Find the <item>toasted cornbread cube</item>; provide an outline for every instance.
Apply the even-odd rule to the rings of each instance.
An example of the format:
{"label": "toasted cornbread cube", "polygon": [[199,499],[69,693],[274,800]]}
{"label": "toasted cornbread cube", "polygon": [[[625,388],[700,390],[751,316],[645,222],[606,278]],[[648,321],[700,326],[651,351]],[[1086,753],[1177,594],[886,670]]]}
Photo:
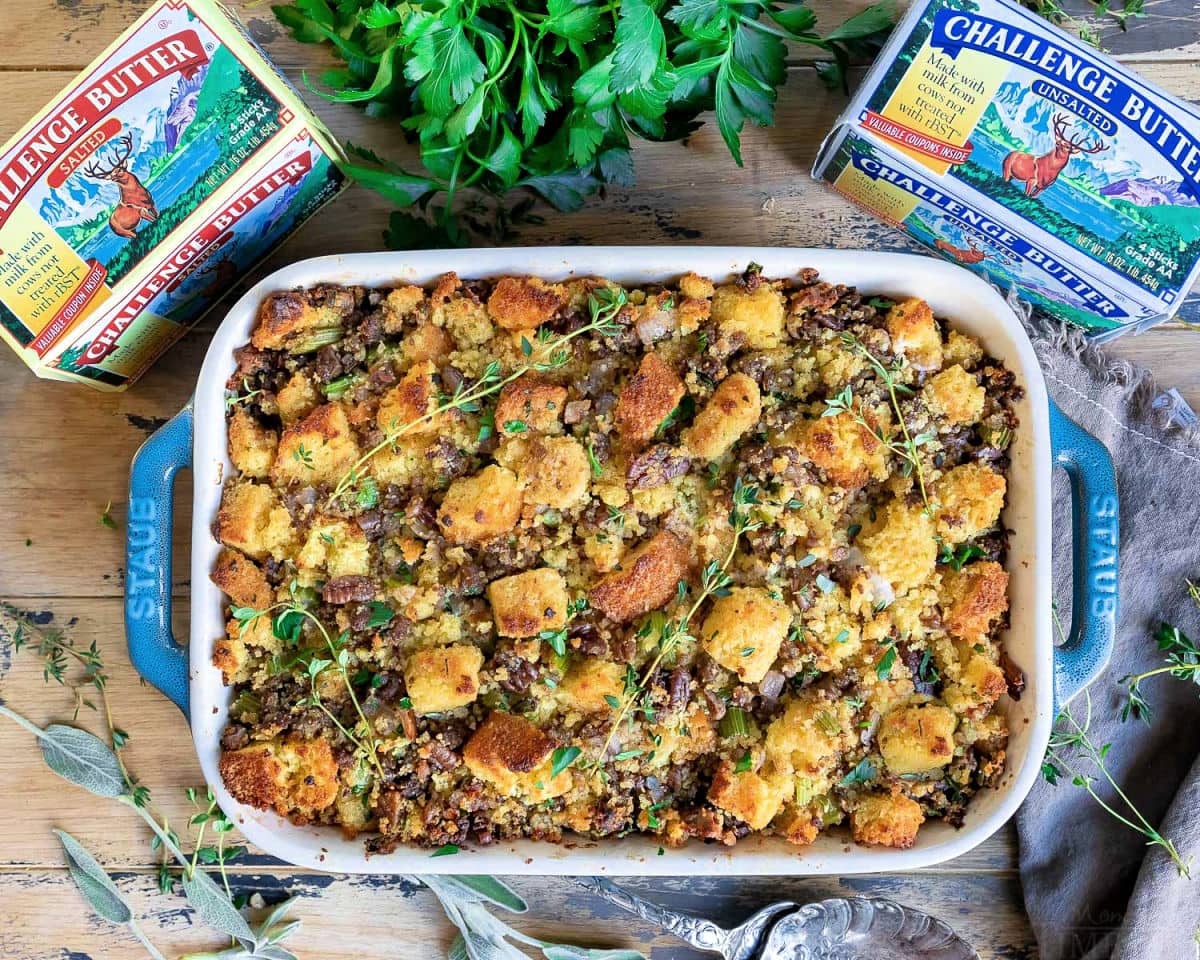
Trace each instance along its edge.
{"label": "toasted cornbread cube", "polygon": [[778,833],[791,843],[798,846],[807,846],[815,840],[820,831],[822,825],[819,819],[805,808],[786,809],[779,817],[776,826]]}
{"label": "toasted cornbread cube", "polygon": [[329,742],[321,738],[310,739],[289,738],[262,742],[239,750],[223,753],[218,764],[224,785],[235,799],[258,809],[272,809],[298,823],[310,822],[333,803],[338,793],[338,770]]}
{"label": "toasted cornbread cube", "polygon": [[998,520],[1004,504],[1006,482],[1005,477],[978,463],[968,463],[954,468],[936,481],[931,494],[936,512],[938,534],[949,544],[959,544],[991,528]]}
{"label": "toasted cornbread cube", "polygon": [[482,652],[474,645],[455,644],[444,647],[423,648],[412,653],[403,669],[407,693],[417,714],[439,713],[470,704],[475,700],[479,690],[479,677],[483,662]]}
{"label": "toasted cornbread cube", "polygon": [[552,754],[554,741],[538,727],[522,717],[500,711],[493,711],[474,733],[463,749],[463,760],[473,775],[489,783],[505,796],[519,796],[531,804],[562,795],[571,788],[570,770],[564,770],[552,778]]}
{"label": "toasted cornbread cube", "polygon": [[845,701],[824,701],[802,694],[787,704],[784,713],[771,722],[768,728],[765,743],[766,755],[778,769],[817,779],[824,774],[841,751],[855,738],[855,731],[849,721],[851,712]]}
{"label": "toasted cornbread cube", "polygon": [[359,525],[336,518],[318,517],[310,524],[306,541],[294,560],[296,567],[301,570],[316,573],[324,572],[330,578],[341,576],[366,576],[370,571],[369,541]]}
{"label": "toasted cornbread cube", "polygon": [[591,657],[574,661],[558,688],[560,698],[570,707],[582,713],[600,713],[613,710],[612,704],[605,697],[611,697],[620,700],[624,692],[626,670],[624,665]]}
{"label": "toasted cornbread cube", "polygon": [[286,428],[279,443],[278,452],[270,474],[274,484],[296,483],[302,486],[314,486],[321,483],[335,483],[353,466],[359,455],[359,447],[343,407],[337,403],[329,403],[317,408],[302,420]]}
{"label": "toasted cornbread cube", "polygon": [[287,291],[269,295],[263,302],[259,311],[258,323],[251,337],[252,344],[259,349],[287,350],[292,353],[311,352],[342,339],[347,320],[356,307],[358,289],[333,285],[322,285],[306,290]]}
{"label": "toasted cornbread cube", "polygon": [[258,560],[271,556],[278,560],[284,559],[294,544],[295,538],[290,515],[270,486],[248,482],[235,482],[225,485],[216,525],[217,539],[227,546],[235,548]]}
{"label": "toasted cornbread cube", "polygon": [[881,480],[887,477],[887,451],[876,435],[855,420],[855,416],[848,411],[833,416],[801,421],[789,433],[800,453],[824,471],[830,482],[837,486],[850,490],[856,490],[864,486],[872,479]]}
{"label": "toasted cornbread cube", "polygon": [[560,430],[560,418],[568,391],[563,387],[549,383],[534,375],[527,374],[502,388],[496,407],[494,419],[497,432],[510,435],[532,432],[546,433]]}
{"label": "toasted cornbread cube", "polygon": [[851,832],[855,842],[904,849],[910,848],[914,844],[918,830],[925,818],[920,806],[913,800],[901,794],[868,794],[857,799],[850,812]]}
{"label": "toasted cornbread cube", "polygon": [[643,614],[663,606],[676,592],[679,581],[685,578],[689,563],[688,546],[672,532],[664,530],[627,553],[617,568],[594,585],[589,594],[590,605],[611,619],[620,623],[628,622]]}
{"label": "toasted cornbread cube", "polygon": [[990,710],[998,699],[1007,692],[1008,684],[1003,670],[984,655],[971,652],[961,670],[961,674],[957,683],[947,685],[944,695],[947,704],[957,713],[977,717]]}
{"label": "toasted cornbread cube", "polygon": [[760,830],[767,826],[779,811],[784,797],[769,781],[752,771],[736,772],[733,764],[723,760],[715,773],[707,796],[710,802],[723,811],[744,822],[753,830]]}
{"label": "toasted cornbread cube", "polygon": [[522,507],[522,493],[515,473],[503,467],[494,464],[486,467],[477,474],[454,481],[447,491],[438,514],[438,520],[448,540],[453,543],[468,543],[481,542],[512,530],[519,520]]}
{"label": "toasted cornbread cube", "polygon": [[[389,291],[382,304],[383,326],[385,332],[395,335],[404,332],[405,325],[419,319],[428,313],[428,303],[425,292],[419,285],[404,285]],[[413,333],[409,332],[406,337],[411,337]],[[402,342],[402,350],[406,346]]]}
{"label": "toasted cornbread cube", "polygon": [[927,302],[917,297],[912,297],[892,305],[886,319],[887,330],[891,338],[893,352],[904,356],[915,369],[926,371],[939,369],[943,362],[941,336],[931,308]]}
{"label": "toasted cornbread cube", "polygon": [[230,458],[235,468],[243,475],[256,478],[265,478],[268,474],[276,453],[278,442],[278,434],[262,424],[242,407],[238,407],[228,422],[228,437]]}
{"label": "toasted cornbread cube", "polygon": [[275,397],[280,417],[286,426],[307,416],[320,404],[322,397],[312,381],[303,371],[296,371]]}
{"label": "toasted cornbread cube", "polygon": [[264,610],[274,602],[274,592],[260,567],[252,560],[232,549],[222,549],[219,554],[210,579],[228,596],[233,606]]}
{"label": "toasted cornbread cube", "polygon": [[516,437],[505,442],[497,452],[496,457],[501,464],[515,471],[523,490],[524,502],[533,505],[563,509],[575,506],[587,496],[592,474],[586,451],[578,441],[568,436],[546,437]]}
{"label": "toasted cornbread cube", "polygon": [[778,346],[782,340],[785,313],[783,298],[777,289],[769,282],[761,282],[751,290],[737,284],[730,284],[717,287],[712,296],[711,316],[718,326],[722,334],[728,336],[739,333],[743,335],[747,346],[752,349],[768,349]]}
{"label": "toasted cornbread cube", "polygon": [[944,419],[950,424],[968,424],[977,422],[982,414],[987,393],[972,375],[959,365],[949,367],[931,378],[922,390],[923,397],[931,413]]}
{"label": "toasted cornbread cube", "polygon": [[494,580],[487,588],[497,632],[502,637],[532,637],[543,631],[557,631],[566,625],[568,598],[563,578],[559,571],[545,567]]}
{"label": "toasted cornbread cube", "polygon": [[877,736],[879,748],[889,772],[895,775],[926,774],[943,766],[952,759],[954,749],[953,736],[958,722],[952,711],[941,705],[926,702],[901,705],[889,710],[881,720]]}
{"label": "toasted cornbread cube", "polygon": [[376,418],[376,422],[380,430],[390,434],[404,429],[404,436],[425,436],[436,434],[443,425],[444,416],[433,416],[438,404],[438,390],[434,380],[436,369],[431,361],[425,360],[414,364],[394,387],[381,397]]}
{"label": "toasted cornbread cube", "polygon": [[452,338],[459,350],[466,350],[481,346],[491,340],[495,333],[493,325],[484,305],[467,296],[456,296],[443,302],[435,303],[431,311],[431,319],[445,328]]}
{"label": "toasted cornbread cube", "polygon": [[1008,610],[1007,592],[1009,576],[1000,564],[993,561],[980,561],[968,565],[958,572],[948,569],[943,571],[940,602],[946,628],[952,635],[971,641],[988,633],[993,623]]}
{"label": "toasted cornbread cube", "polygon": [[673,369],[656,354],[651,352],[644,355],[637,371],[620,392],[614,414],[614,420],[617,431],[632,447],[639,448],[645,445],[654,435],[660,425],[678,404],[686,392],[683,383]]}
{"label": "toasted cornbread cube", "polygon": [[[650,730],[655,746],[653,758],[647,755],[646,761],[660,767],[672,763],[682,763],[712,751],[718,741],[718,733],[715,722],[708,716],[705,707],[693,701],[683,715],[668,713],[658,715],[658,723]],[[605,700],[606,708],[611,710],[611,705]]]}
{"label": "toasted cornbread cube", "polygon": [[245,621],[231,619],[227,622],[225,636],[217,639],[213,645],[212,664],[222,672],[223,682],[227,685],[249,679],[251,662],[249,658],[249,648],[253,647],[261,650],[274,651],[279,647],[279,640],[274,635],[269,614]]}
{"label": "toasted cornbread cube", "polygon": [[497,282],[487,302],[488,311],[497,325],[509,330],[531,330],[552,319],[563,304],[563,288],[558,285],[548,285],[543,280],[533,277],[504,277]]}
{"label": "toasted cornbread cube", "polygon": [[733,587],[728,594],[715,600],[701,628],[700,639],[707,652],[718,663],[737,674],[744,683],[756,683],[763,678],[774,662],[791,625],[792,615],[787,604],[770,596],[765,589],[754,587]]}
{"label": "toasted cornbread cube", "polygon": [[450,338],[444,330],[430,322],[423,322],[403,337],[400,344],[401,355],[408,363],[413,365],[427,361],[439,363],[445,360],[454,348]]}
{"label": "toasted cornbread cube", "polygon": [[711,460],[721,457],[734,445],[739,438],[756,424],[761,414],[761,398],[757,382],[743,373],[734,373],[722,380],[708,401],[695,418],[691,427],[683,431],[681,437],[686,448],[695,457]]}
{"label": "toasted cornbread cube", "polygon": [[689,272],[679,279],[678,286],[680,293],[686,298],[708,299],[713,296],[715,287],[711,279],[700,276],[693,272]]}
{"label": "toasted cornbread cube", "polygon": [[978,340],[973,337],[963,334],[956,330],[949,330],[943,349],[944,365],[958,364],[967,370],[971,370],[982,360],[984,353],[982,346]]}
{"label": "toasted cornbread cube", "polygon": [[934,523],[924,512],[921,505],[892,500],[879,512],[875,523],[861,534],[856,542],[863,554],[865,566],[889,582],[896,594],[901,594],[921,584],[931,576],[936,565],[937,547],[934,537]]}

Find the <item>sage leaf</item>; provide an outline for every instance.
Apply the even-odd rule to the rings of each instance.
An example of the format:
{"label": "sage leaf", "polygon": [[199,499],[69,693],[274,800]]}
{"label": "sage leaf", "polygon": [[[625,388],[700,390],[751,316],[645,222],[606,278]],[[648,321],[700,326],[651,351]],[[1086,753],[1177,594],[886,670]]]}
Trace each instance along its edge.
{"label": "sage leaf", "polygon": [[455,939],[447,955],[447,960],[468,960],[469,957],[463,936],[460,933]]}
{"label": "sage leaf", "polygon": [[514,913],[525,913],[528,908],[527,904],[519,895],[500,880],[489,876],[468,875],[466,876],[448,876],[441,879],[453,886],[464,887],[483,899]]}
{"label": "sage leaf", "polygon": [[51,724],[44,729],[40,744],[44,758],[49,767],[61,777],[97,795],[112,798],[122,795],[128,791],[118,761],[109,747],[95,735],[81,729],[65,725]]}
{"label": "sage leaf", "polygon": [[95,912],[105,919],[117,924],[128,924],[132,918],[131,910],[104,869],[78,841],[65,831],[55,830],[63,848],[70,874],[81,893]]}
{"label": "sage leaf", "polygon": [[240,941],[248,952],[253,949],[255,938],[246,920],[234,906],[223,890],[204,872],[197,870],[189,877],[184,873],[183,886],[186,897],[205,924]]}
{"label": "sage leaf", "polygon": [[602,950],[581,948],[568,945],[546,944],[541,950],[547,960],[645,960],[645,956],[637,950],[624,949]]}

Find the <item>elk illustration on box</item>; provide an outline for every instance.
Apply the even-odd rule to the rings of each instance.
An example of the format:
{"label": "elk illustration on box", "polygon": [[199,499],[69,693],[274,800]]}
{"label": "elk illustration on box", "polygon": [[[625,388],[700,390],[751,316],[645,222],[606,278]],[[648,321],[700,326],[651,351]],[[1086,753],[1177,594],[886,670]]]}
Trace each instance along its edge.
{"label": "elk illustration on box", "polygon": [[1085,130],[1077,137],[1067,135],[1067,118],[1062,114],[1055,114],[1053,120],[1054,147],[1049,151],[1039,155],[1017,150],[1011,151],[1005,158],[1002,165],[1002,175],[1005,182],[1015,180],[1025,182],[1025,195],[1032,199],[1053,184],[1076,153],[1095,154],[1108,149],[1109,145],[1098,138],[1094,144],[1086,143],[1090,133]]}
{"label": "elk illustration on box", "polygon": [[937,239],[935,243],[936,248],[959,262],[965,264],[977,264],[988,258],[988,254],[978,247],[973,237],[968,237],[966,248],[956,246],[942,239]]}
{"label": "elk illustration on box", "polygon": [[114,141],[117,155],[106,169],[101,166],[102,159],[83,167],[83,172],[92,179],[112,181],[118,186],[121,198],[108,219],[109,228],[119,236],[127,238],[136,236],[136,228],[141,221],[154,222],[158,217],[158,212],[150,192],[129,168],[128,163],[133,150],[132,135],[128,133]]}

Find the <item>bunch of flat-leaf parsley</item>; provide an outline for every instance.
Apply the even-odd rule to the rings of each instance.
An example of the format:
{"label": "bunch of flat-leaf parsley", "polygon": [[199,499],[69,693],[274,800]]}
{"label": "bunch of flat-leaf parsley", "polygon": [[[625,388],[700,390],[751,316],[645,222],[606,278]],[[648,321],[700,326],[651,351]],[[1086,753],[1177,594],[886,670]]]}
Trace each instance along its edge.
{"label": "bunch of flat-leaf parsley", "polygon": [[[393,115],[419,144],[423,171],[409,171],[359,149],[348,173],[402,207],[417,207],[421,215],[394,214],[388,240],[394,247],[462,243],[468,226],[481,226],[479,196],[501,198],[515,190],[531,191],[561,210],[575,209],[603,183],[632,184],[631,139],[674,140],[699,127],[698,115],[711,110],[734,159],[741,164],[740,133],[746,123],[771,125],[778,87],[784,82],[787,41],[819,47],[829,58],[816,68],[824,83],[841,86],[851,57],[870,57],[893,25],[893,0],[875,4],[822,36],[815,31],[816,15],[808,5],[787,0],[457,0],[298,0],[272,9],[299,41],[331,43],[345,65],[308,84],[331,100],[364,104],[372,115]],[[501,227],[529,208],[530,198],[512,205],[498,199],[484,207]]]}

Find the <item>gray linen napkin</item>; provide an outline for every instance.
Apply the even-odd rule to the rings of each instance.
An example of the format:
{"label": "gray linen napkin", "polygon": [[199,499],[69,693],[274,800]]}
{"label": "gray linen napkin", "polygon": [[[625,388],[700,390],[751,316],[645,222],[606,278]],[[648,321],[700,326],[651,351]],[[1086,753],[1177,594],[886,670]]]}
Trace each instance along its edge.
{"label": "gray linen napkin", "polygon": [[[1112,744],[1106,765],[1147,820],[1175,842],[1184,860],[1195,854],[1194,880],[1182,879],[1168,856],[1108,814],[1068,777],[1055,786],[1039,780],[1017,815],[1021,876],[1026,906],[1044,960],[1200,960],[1196,937],[1200,922],[1200,688],[1165,674],[1147,681],[1143,689],[1154,710],[1150,726],[1137,719],[1120,720],[1125,694],[1119,678],[1164,665],[1152,634],[1164,619],[1195,639],[1200,637],[1200,617],[1187,594],[1184,578],[1200,579],[1197,533],[1200,528],[1200,433],[1174,412],[1171,396],[1159,393],[1147,371],[1111,358],[1075,334],[1033,323],[1031,329],[1050,393],[1066,414],[1107,445],[1116,464],[1121,508],[1120,611],[1116,648],[1110,668],[1090,687],[1093,741]],[[1070,608],[1070,507],[1060,470],[1055,489],[1055,594],[1064,617]],[[1072,704],[1073,715],[1082,718],[1087,704],[1082,693]],[[1100,785],[1101,796],[1111,800],[1111,791]]]}

